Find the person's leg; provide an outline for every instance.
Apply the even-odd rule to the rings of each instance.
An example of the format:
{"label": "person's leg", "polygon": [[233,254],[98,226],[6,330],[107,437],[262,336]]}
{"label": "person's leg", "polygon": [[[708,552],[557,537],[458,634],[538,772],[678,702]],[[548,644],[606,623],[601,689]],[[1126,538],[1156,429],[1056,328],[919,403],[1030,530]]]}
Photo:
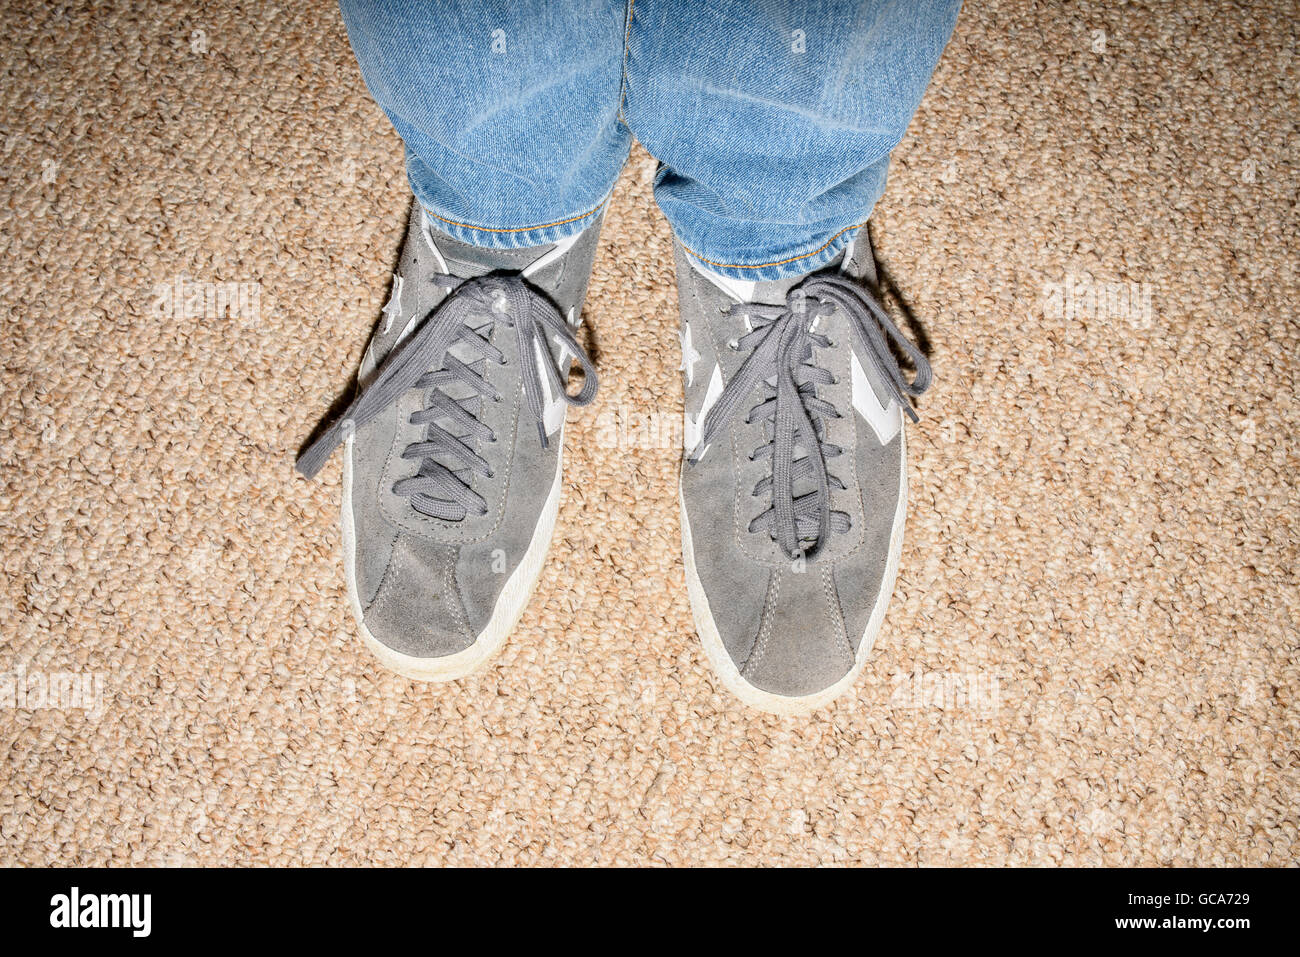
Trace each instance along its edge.
{"label": "person's leg", "polygon": [[409,182],[417,199],[447,234],[476,245],[501,248],[535,246],[578,233],[596,218],[628,154],[631,137],[618,116],[626,27],[626,4],[620,0],[580,3],[539,0],[461,0],[434,4],[388,0],[340,0],[349,37],[367,86],[406,144]]}
{"label": "person's leg", "polygon": [[[828,2],[765,5],[760,11],[730,0],[699,6],[673,0],[638,2],[631,26],[624,112],[633,131],[662,163],[655,194],[675,231],[685,373],[686,457],[681,474],[683,556],[693,615],[708,659],[726,687],[756,709],[793,714],[826,705],[849,688],[867,661],[884,616],[901,552],[907,489],[904,416],[931,379],[926,357],[906,340],[870,293],[875,277],[870,242],[859,230],[883,188],[889,153],[901,138],[953,24],[958,3]],[[917,372],[909,382],[895,352],[905,353]]]}
{"label": "person's leg", "polygon": [[[596,372],[576,337],[606,198],[629,149],[629,134],[617,118],[625,33],[622,1],[591,4],[465,0],[427,4],[342,0],[349,32],[367,83],[406,141],[409,177],[415,197],[388,304],[362,361],[357,397],[298,457],[299,471],[314,476],[341,444],[343,463],[342,537],[348,597],[361,637],[383,664],[409,677],[433,681],[460,678],[485,665],[513,630],[540,574],[558,513],[565,407],[594,399]],[[578,395],[566,393],[567,372],[576,359],[587,375]]]}
{"label": "person's leg", "polygon": [[655,196],[683,247],[712,270],[737,279],[764,280],[804,274],[831,261],[864,223],[884,187],[889,155],[904,134],[955,23],[960,0],[817,0],[807,3],[675,0],[640,0],[634,4],[629,38],[623,113],[637,139],[663,164],[656,181]]}

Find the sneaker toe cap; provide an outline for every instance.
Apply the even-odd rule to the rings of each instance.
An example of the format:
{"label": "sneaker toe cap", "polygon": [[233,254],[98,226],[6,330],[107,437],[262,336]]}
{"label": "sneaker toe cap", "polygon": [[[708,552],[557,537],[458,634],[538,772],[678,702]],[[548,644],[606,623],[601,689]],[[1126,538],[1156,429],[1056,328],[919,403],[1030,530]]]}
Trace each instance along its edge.
{"label": "sneaker toe cap", "polygon": [[854,652],[848,638],[834,585],[828,573],[809,566],[804,572],[777,571],[772,575],[760,625],[747,658],[740,667],[740,673],[749,684],[766,693],[791,698],[802,698],[824,691],[850,672],[854,664]]}
{"label": "sneaker toe cap", "polygon": [[358,595],[363,611],[362,622],[374,640],[398,653],[417,658],[441,658],[463,651],[475,643],[477,632],[467,617],[455,574],[455,549],[419,541],[400,534],[391,549],[391,556],[381,576],[373,585],[373,594],[367,601],[363,582],[358,581]]}

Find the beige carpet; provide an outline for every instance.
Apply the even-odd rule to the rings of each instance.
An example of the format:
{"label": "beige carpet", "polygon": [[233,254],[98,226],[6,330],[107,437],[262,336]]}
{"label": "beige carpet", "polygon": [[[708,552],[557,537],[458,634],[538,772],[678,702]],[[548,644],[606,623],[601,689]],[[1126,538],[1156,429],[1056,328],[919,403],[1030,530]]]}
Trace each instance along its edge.
{"label": "beige carpet", "polygon": [[[1290,864],[1300,848],[1297,629],[1297,194],[1297,3],[1054,4],[970,3],[897,159],[875,223],[880,256],[929,336],[938,381],[910,435],[912,502],[898,587],[875,656],[852,694],[810,719],[777,719],[745,711],[711,678],[692,630],[678,546],[675,431],[682,400],[669,234],[650,197],[651,160],[634,152],[609,215],[590,296],[603,388],[599,406],[570,415],[567,488],[555,545],[530,611],[493,668],[461,685],[425,687],[379,671],[353,634],[340,571],[338,458],[314,485],[292,475],[292,454],[352,375],[385,295],[408,201],[397,138],[363,88],[336,9],[328,4],[160,4],[146,15],[97,4],[9,5],[3,54],[0,484],[0,864]],[[179,281],[205,286],[233,302],[220,317],[172,309],[159,289]]]}

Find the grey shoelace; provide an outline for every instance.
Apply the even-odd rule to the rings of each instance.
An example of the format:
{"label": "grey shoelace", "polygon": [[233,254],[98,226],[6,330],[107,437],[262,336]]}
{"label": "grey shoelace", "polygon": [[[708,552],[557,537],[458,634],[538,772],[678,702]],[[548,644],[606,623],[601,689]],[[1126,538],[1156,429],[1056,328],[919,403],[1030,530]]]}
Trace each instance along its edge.
{"label": "grey shoelace", "polygon": [[[756,386],[763,385],[763,399],[747,413],[747,425],[761,418],[771,422],[771,440],[754,451],[750,458],[769,457],[771,472],[754,487],[754,497],[769,496],[772,506],[750,522],[750,533],[767,531],[790,559],[815,557],[832,533],[850,530],[849,514],[831,509],[831,490],[846,487],[828,471],[827,460],[842,455],[843,449],[824,441],[823,419],[842,417],[834,405],[817,394],[817,386],[833,383],[830,371],[817,365],[812,348],[830,348],[830,339],[815,331],[817,317],[839,308],[846,316],[863,353],[877,370],[912,421],[919,420],[909,397],[920,395],[930,386],[932,375],[928,362],[863,287],[843,275],[828,272],[815,274],[789,291],[785,305],[742,303],[730,307],[731,314],[748,316],[752,330],[731,345],[749,354],[705,418],[697,450],[702,450],[728,425]],[[913,382],[907,382],[885,336],[898,344],[917,370]],[[796,484],[809,490],[796,494]]]}
{"label": "grey shoelace", "polygon": [[[497,402],[502,394],[488,382],[482,371],[486,362],[508,363],[502,351],[490,341],[492,326],[499,323],[514,330],[525,401],[536,420],[541,444],[547,446],[541,374],[546,376],[555,392],[571,405],[587,405],[598,391],[595,368],[575,338],[573,331],[549,299],[517,275],[492,274],[469,280],[438,274],[433,279],[453,290],[385,360],[372,381],[298,459],[295,467],[307,478],[314,477],[340,443],[412,388],[429,391],[426,407],[409,418],[412,424],[428,426],[424,440],[407,446],[402,458],[420,460],[419,472],[394,484],[393,492],[408,497],[414,509],[431,517],[452,521],[488,511],[485,500],[469,485],[473,475],[492,476],[490,465],[475,449],[479,442],[496,443],[497,437],[475,414],[484,398]],[[578,395],[568,395],[565,380],[552,357],[548,335],[581,364],[586,379]],[[447,393],[449,386],[470,394],[457,400]],[[468,362],[452,353],[453,345],[472,357]]]}

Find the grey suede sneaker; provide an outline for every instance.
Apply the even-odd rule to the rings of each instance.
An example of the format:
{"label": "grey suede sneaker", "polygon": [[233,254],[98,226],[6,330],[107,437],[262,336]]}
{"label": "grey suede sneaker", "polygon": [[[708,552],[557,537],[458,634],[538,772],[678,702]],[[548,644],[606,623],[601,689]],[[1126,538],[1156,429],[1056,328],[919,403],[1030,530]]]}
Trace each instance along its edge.
{"label": "grey suede sneaker", "polygon": [[[452,680],[479,669],[497,652],[518,621],[538,579],[553,532],[560,498],[565,407],[592,402],[598,386],[594,367],[575,338],[601,223],[552,246],[494,251],[470,246],[440,232],[416,203],[384,317],[373,336],[359,371],[359,392],[347,410],[300,455],[298,470],[313,477],[340,443],[344,446],[342,519],[345,574],[350,602],[364,641],[386,667],[417,680]],[[577,396],[568,395],[565,382],[574,359],[582,366],[586,380]]]}
{"label": "grey suede sneaker", "polygon": [[[926,390],[932,376],[926,359],[897,329],[863,285],[876,282],[871,246],[864,229],[836,263],[813,274],[788,280],[756,283],[730,280],[702,269],[678,246],[676,252],[686,385],[685,458],[682,469],[681,501],[684,562],[695,623],[710,662],[726,687],[755,709],[782,714],[802,713],[827,704],[849,687],[860,672],[877,636],[894,582],[902,542],[907,487],[903,414],[916,418],[909,398]],[[906,382],[887,340],[896,343],[917,369],[914,382]]]}

